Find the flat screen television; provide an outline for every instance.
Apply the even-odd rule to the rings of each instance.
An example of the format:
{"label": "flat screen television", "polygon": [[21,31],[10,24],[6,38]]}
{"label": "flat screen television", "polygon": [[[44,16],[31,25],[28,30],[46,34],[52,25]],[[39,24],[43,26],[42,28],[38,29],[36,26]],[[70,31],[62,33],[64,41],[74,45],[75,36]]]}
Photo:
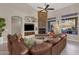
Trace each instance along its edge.
{"label": "flat screen television", "polygon": [[34,24],[25,24],[24,27],[24,31],[34,31]]}

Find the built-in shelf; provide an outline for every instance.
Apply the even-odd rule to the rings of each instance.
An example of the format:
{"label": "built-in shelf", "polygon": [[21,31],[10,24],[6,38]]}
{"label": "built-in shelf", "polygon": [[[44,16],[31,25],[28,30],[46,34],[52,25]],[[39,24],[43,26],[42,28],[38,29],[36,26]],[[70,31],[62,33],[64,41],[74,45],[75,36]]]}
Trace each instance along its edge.
{"label": "built-in shelf", "polygon": [[34,30],[27,30],[29,31],[24,30],[24,36],[26,36],[35,35],[35,34],[37,31],[37,27],[38,23],[36,18],[32,16],[26,16],[24,22],[24,24],[34,24]]}

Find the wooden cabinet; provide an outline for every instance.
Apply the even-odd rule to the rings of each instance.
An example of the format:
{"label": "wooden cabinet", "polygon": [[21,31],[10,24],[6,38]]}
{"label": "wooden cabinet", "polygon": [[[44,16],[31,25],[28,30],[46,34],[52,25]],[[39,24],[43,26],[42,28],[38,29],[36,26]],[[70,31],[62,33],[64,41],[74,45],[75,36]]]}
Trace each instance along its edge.
{"label": "wooden cabinet", "polygon": [[39,10],[38,15],[38,28],[46,28],[47,18],[47,12],[40,12]]}
{"label": "wooden cabinet", "polygon": [[26,32],[25,31],[24,36],[35,35],[35,32]]}

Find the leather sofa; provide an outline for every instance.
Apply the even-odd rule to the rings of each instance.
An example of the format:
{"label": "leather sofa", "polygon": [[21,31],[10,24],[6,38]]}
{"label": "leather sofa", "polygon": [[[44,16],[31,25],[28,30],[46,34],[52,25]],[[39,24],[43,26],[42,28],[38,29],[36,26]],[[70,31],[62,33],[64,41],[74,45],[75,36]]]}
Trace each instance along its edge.
{"label": "leather sofa", "polygon": [[19,41],[18,38],[15,36],[17,35],[8,35],[8,50],[10,55],[27,55],[29,50],[28,49],[23,43],[23,39],[21,38]]}
{"label": "leather sofa", "polygon": [[66,37],[65,37],[62,39],[53,46],[52,47],[52,55],[57,55],[61,54],[62,50],[65,48],[66,44]]}
{"label": "leather sofa", "polygon": [[35,45],[37,46],[30,48],[32,49],[29,49],[25,46],[24,41],[21,37],[19,40],[19,42],[17,36],[15,35],[8,35],[8,46],[9,54],[12,55],[28,55],[26,54],[30,55],[28,54],[33,55],[59,55],[65,47],[66,45],[66,36],[62,38],[60,38],[62,39],[57,42],[55,42],[49,41],[50,42],[45,42],[39,45]]}
{"label": "leather sofa", "polygon": [[31,54],[34,55],[51,55],[52,53],[52,49],[51,51],[52,47],[52,44],[51,43],[47,43],[45,42],[41,44],[36,46],[31,49]]}

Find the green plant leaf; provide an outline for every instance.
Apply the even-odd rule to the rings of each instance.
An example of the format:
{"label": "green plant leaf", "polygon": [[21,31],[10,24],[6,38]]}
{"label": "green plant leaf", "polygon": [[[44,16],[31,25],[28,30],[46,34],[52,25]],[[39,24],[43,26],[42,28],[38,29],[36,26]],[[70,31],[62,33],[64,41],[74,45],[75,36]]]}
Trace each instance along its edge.
{"label": "green plant leaf", "polygon": [[6,24],[5,23],[5,19],[4,18],[0,18],[0,37],[3,31],[4,31],[4,27]]}

